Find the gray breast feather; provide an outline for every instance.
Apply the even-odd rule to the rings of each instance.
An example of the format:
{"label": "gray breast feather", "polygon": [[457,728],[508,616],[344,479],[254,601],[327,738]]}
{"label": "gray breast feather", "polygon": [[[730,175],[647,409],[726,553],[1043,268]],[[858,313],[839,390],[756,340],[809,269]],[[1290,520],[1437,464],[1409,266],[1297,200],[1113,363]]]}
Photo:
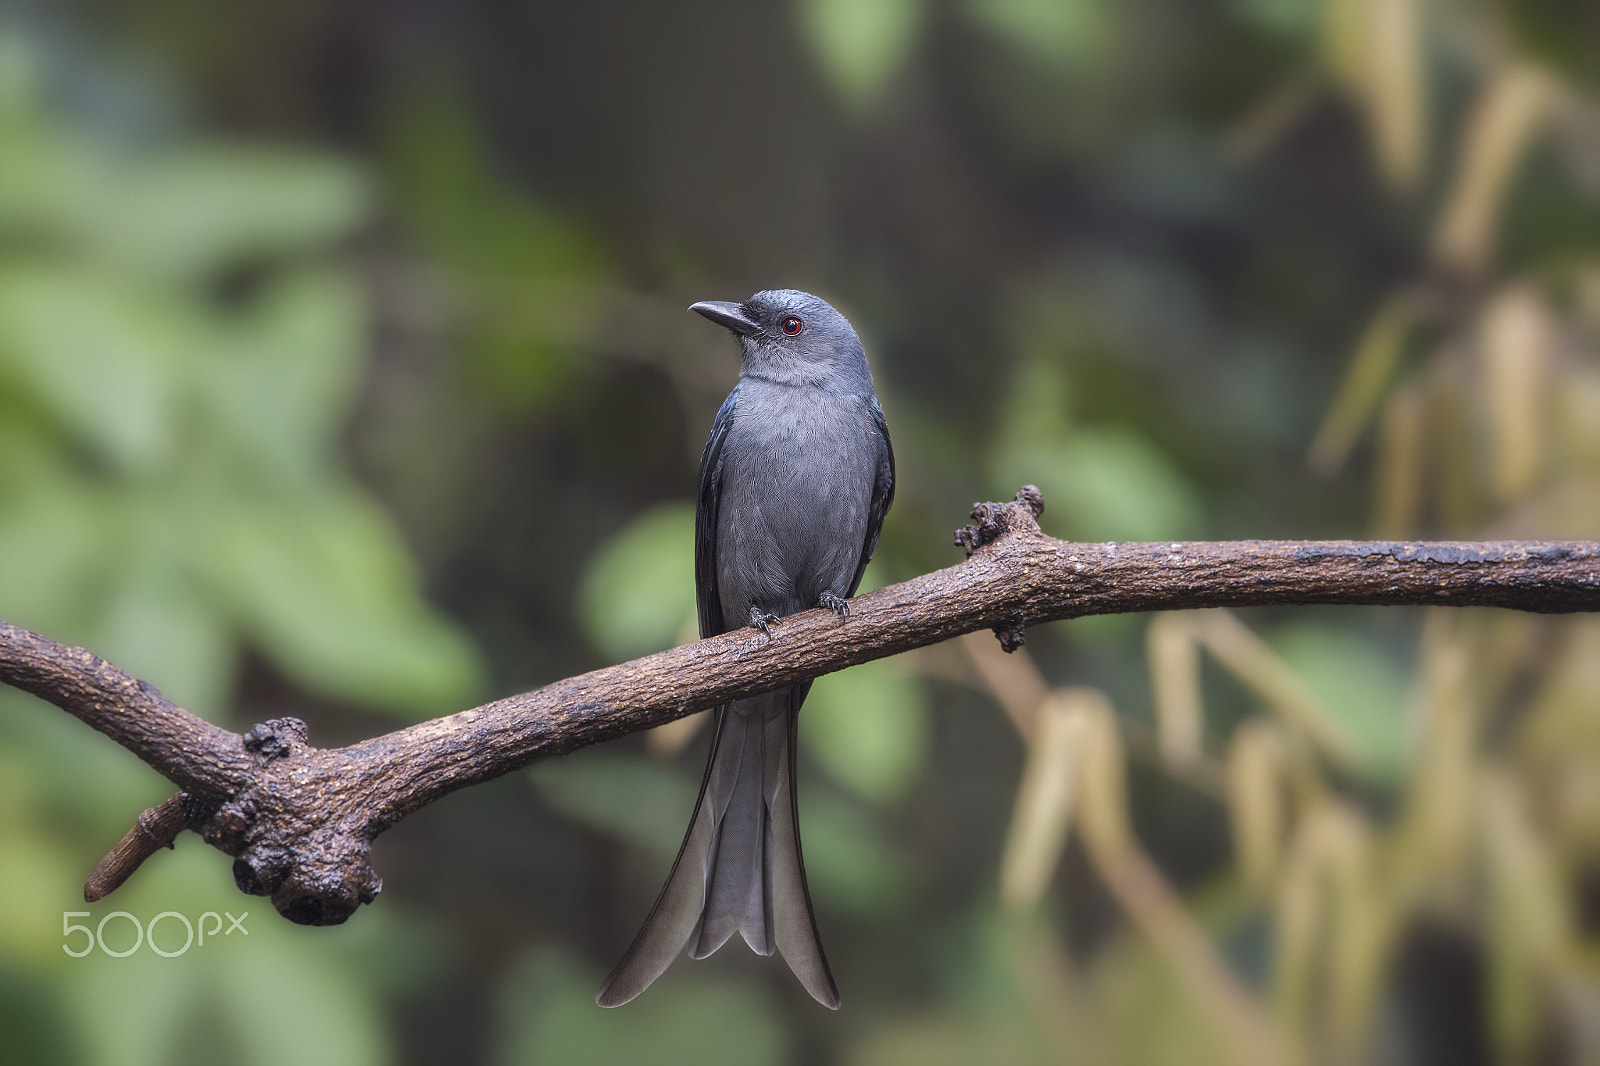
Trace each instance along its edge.
{"label": "gray breast feather", "polygon": [[717,571],[724,616],[730,620],[744,618],[752,606],[780,615],[816,606],[823,591],[846,596],[860,561],[881,445],[867,397],[827,395],[817,389],[772,386],[752,388],[749,381],[742,388],[738,418],[730,428],[723,452],[722,500],[717,533]]}

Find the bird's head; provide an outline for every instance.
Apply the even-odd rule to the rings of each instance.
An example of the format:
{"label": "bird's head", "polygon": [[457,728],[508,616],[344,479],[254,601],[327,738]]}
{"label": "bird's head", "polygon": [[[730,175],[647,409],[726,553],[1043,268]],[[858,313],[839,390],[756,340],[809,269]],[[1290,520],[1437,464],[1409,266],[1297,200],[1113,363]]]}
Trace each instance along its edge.
{"label": "bird's head", "polygon": [[842,384],[870,383],[862,344],[848,320],[824,300],[799,290],[781,289],[759,292],[742,303],[706,301],[692,305],[692,310],[730,330],[738,340],[742,351],[742,375],[787,384],[823,384],[836,381]]}

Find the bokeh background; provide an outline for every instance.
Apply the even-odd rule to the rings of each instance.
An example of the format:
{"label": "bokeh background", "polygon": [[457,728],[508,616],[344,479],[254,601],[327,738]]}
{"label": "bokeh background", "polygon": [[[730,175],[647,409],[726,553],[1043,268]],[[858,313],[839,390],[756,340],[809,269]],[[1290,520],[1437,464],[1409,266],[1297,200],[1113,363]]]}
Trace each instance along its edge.
{"label": "bokeh background", "polygon": [[[230,728],[293,713],[329,746],[665,647],[692,636],[691,492],[700,443],[737,370],[733,346],[685,305],[779,285],[813,289],[847,311],[865,338],[899,458],[898,496],[869,585],[955,563],[950,536],[972,502],[1041,486],[1047,532],[1083,540],[1263,537],[1593,537],[1600,528],[1600,6],[1539,0],[762,0],[673,4],[512,0],[8,0],[0,5],[0,617],[98,652]],[[686,823],[707,739],[688,724],[588,751],[446,798],[379,838],[383,896],[338,929],[296,928],[232,887],[228,859],[188,835],[78,919],[82,878],[167,783],[53,707],[0,692],[0,1058],[28,1063],[850,1063],[1555,1063],[1600,1061],[1600,621],[1354,607],[1117,617],[1038,627],[1012,658],[986,634],[819,680],[802,721],[802,819],[811,881],[844,1010],[816,1008],[780,963],[731,947],[707,962],[679,964],[633,1005],[602,1012],[591,997],[652,903]],[[68,956],[63,928],[117,912],[248,912],[245,929],[182,953]],[[121,917],[101,928],[110,952],[135,942]]]}

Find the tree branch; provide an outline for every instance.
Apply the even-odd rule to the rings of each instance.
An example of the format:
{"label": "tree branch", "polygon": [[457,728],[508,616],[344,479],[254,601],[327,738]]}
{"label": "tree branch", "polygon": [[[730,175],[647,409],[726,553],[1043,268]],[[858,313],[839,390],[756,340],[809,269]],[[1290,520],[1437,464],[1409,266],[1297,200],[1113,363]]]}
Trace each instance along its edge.
{"label": "tree branch", "polygon": [[187,793],[180,792],[159,804],[142,812],[134,825],[96,867],[86,882],[83,893],[85,902],[97,902],[121,885],[145,860],[159,850],[173,848],[176,837],[186,826],[185,802],[188,798]]}
{"label": "tree branch", "polygon": [[972,631],[993,628],[1008,649],[1020,645],[1027,625],[1093,614],[1230,606],[1308,604],[1493,606],[1543,612],[1600,611],[1600,542],[1443,543],[1254,541],[1140,544],[1076,544],[1045,537],[1036,524],[1043,502],[1030,486],[1012,504],[978,504],[974,524],[956,534],[968,561],[853,599],[847,620],[819,608],[773,624],[770,637],[747,628],[579,676],[337,750],[312,747],[304,723],[290,717],[261,724],[242,736],[213,725],[172,704],[149,686],[89,653],[0,622],[0,679],[56,704],[123,745],[190,795],[182,810],[186,824],[231,857],[240,890],[271,897],[279,912],[301,924],[338,924],[382,886],[367,861],[372,838],[408,814],[450,792],[507,773],[533,761],[643,730],[709,707]]}

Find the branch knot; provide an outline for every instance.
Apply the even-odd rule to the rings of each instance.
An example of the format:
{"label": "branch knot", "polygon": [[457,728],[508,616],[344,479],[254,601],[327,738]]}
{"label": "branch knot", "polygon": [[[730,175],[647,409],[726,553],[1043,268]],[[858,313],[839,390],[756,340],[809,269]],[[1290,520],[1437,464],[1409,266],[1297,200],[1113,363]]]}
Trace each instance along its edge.
{"label": "branch knot", "polygon": [[1003,624],[994,628],[993,631],[999,642],[1003,651],[1007,653],[1012,653],[1025,644],[1025,623],[1023,617],[1019,614],[1011,617]]}
{"label": "branch knot", "polygon": [[246,750],[259,754],[265,762],[289,756],[295,748],[307,745],[309,734],[308,728],[302,720],[294,717],[285,717],[270,720],[252,727],[243,737],[243,744]]}
{"label": "branch knot", "polygon": [[969,559],[981,548],[996,541],[1009,532],[1039,532],[1037,519],[1044,511],[1043,495],[1035,485],[1024,485],[1010,503],[975,503],[970,513],[976,524],[963,527],[955,532],[954,541],[956,546],[964,548]]}

